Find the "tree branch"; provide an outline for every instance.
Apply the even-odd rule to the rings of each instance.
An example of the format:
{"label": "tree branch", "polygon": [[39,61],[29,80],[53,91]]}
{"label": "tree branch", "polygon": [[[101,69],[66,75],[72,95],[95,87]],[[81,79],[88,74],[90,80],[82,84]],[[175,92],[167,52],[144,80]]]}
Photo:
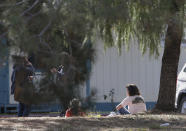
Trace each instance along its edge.
{"label": "tree branch", "polygon": [[36,0],[32,5],[21,14],[21,16],[23,16],[32,9],[39,3],[39,0]]}
{"label": "tree branch", "polygon": [[71,39],[70,38],[70,37],[67,31],[66,30],[65,28],[64,30],[65,35],[64,33],[65,36],[66,34],[66,39],[71,42],[73,42],[73,43],[78,45],[82,45],[83,44],[78,42],[78,41]]}
{"label": "tree branch", "polygon": [[23,0],[21,1],[16,3],[15,6],[17,6],[25,2],[27,0]]}
{"label": "tree branch", "polygon": [[44,45],[49,49],[52,54],[53,52],[53,51],[51,47],[50,47],[48,43],[47,44],[44,40],[43,41],[41,36],[40,35],[39,37],[40,43]]}
{"label": "tree branch", "polygon": [[7,7],[12,6],[16,6],[20,5],[26,1],[29,1],[27,0],[23,0],[14,4],[1,4],[0,7]]}
{"label": "tree branch", "polygon": [[51,25],[52,24],[52,20],[50,20],[48,24],[47,23],[47,27],[46,25],[41,32],[40,32],[38,36],[41,37],[48,29]]}
{"label": "tree branch", "polygon": [[30,17],[28,17],[26,21],[29,21],[34,17],[40,14],[42,12],[40,11],[36,12],[38,13],[33,14],[29,13]]}

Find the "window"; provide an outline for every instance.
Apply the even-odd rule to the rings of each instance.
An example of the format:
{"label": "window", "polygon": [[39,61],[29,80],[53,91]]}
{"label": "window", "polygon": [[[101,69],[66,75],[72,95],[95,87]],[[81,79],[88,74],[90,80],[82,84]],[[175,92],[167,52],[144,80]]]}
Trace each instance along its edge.
{"label": "window", "polygon": [[183,33],[184,37],[183,35],[182,45],[186,45],[186,27],[184,30],[184,35]]}
{"label": "window", "polygon": [[184,70],[183,72],[186,72],[186,66]]}

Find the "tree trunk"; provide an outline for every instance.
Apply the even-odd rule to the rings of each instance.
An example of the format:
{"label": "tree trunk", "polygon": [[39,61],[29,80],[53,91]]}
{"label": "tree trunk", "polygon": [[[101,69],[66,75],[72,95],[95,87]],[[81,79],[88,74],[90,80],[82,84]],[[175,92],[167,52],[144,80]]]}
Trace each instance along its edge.
{"label": "tree trunk", "polygon": [[[160,87],[158,99],[156,106],[156,109],[164,111],[172,111],[174,110],[175,96],[176,92],[176,88],[177,72],[180,54],[180,47],[182,39],[183,33],[183,19],[184,15],[181,13],[180,12],[180,7],[178,10],[178,6],[175,2],[175,10],[173,10],[173,14],[169,21],[166,36],[165,41],[164,52],[162,60],[161,74],[160,79]],[[179,5],[182,6],[184,5]]]}

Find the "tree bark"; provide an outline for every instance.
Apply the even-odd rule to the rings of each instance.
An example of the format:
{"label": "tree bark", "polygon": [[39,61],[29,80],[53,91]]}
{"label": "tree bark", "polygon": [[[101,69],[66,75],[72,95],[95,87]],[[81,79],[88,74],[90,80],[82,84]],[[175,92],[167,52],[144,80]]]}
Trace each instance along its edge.
{"label": "tree bark", "polygon": [[175,10],[173,10],[173,14],[168,23],[168,26],[165,41],[164,52],[162,60],[161,74],[160,79],[160,86],[158,100],[156,105],[156,109],[164,111],[174,111],[175,107],[174,108],[175,100],[176,88],[177,72],[180,54],[180,49],[183,33],[183,18],[184,16],[180,11],[182,5],[180,4],[178,4],[177,5],[176,0],[174,2],[175,6]]}

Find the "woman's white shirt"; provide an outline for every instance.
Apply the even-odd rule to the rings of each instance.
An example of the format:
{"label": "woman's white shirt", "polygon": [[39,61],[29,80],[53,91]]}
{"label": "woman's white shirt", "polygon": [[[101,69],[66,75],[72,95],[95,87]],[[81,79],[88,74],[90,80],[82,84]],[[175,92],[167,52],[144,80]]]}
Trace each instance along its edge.
{"label": "woman's white shirt", "polygon": [[145,112],[147,109],[146,110],[146,105],[144,101],[144,98],[141,96],[138,95],[134,96],[129,96],[124,99],[120,104],[121,105],[124,107],[128,106],[128,111],[132,114],[136,114],[141,112]]}

